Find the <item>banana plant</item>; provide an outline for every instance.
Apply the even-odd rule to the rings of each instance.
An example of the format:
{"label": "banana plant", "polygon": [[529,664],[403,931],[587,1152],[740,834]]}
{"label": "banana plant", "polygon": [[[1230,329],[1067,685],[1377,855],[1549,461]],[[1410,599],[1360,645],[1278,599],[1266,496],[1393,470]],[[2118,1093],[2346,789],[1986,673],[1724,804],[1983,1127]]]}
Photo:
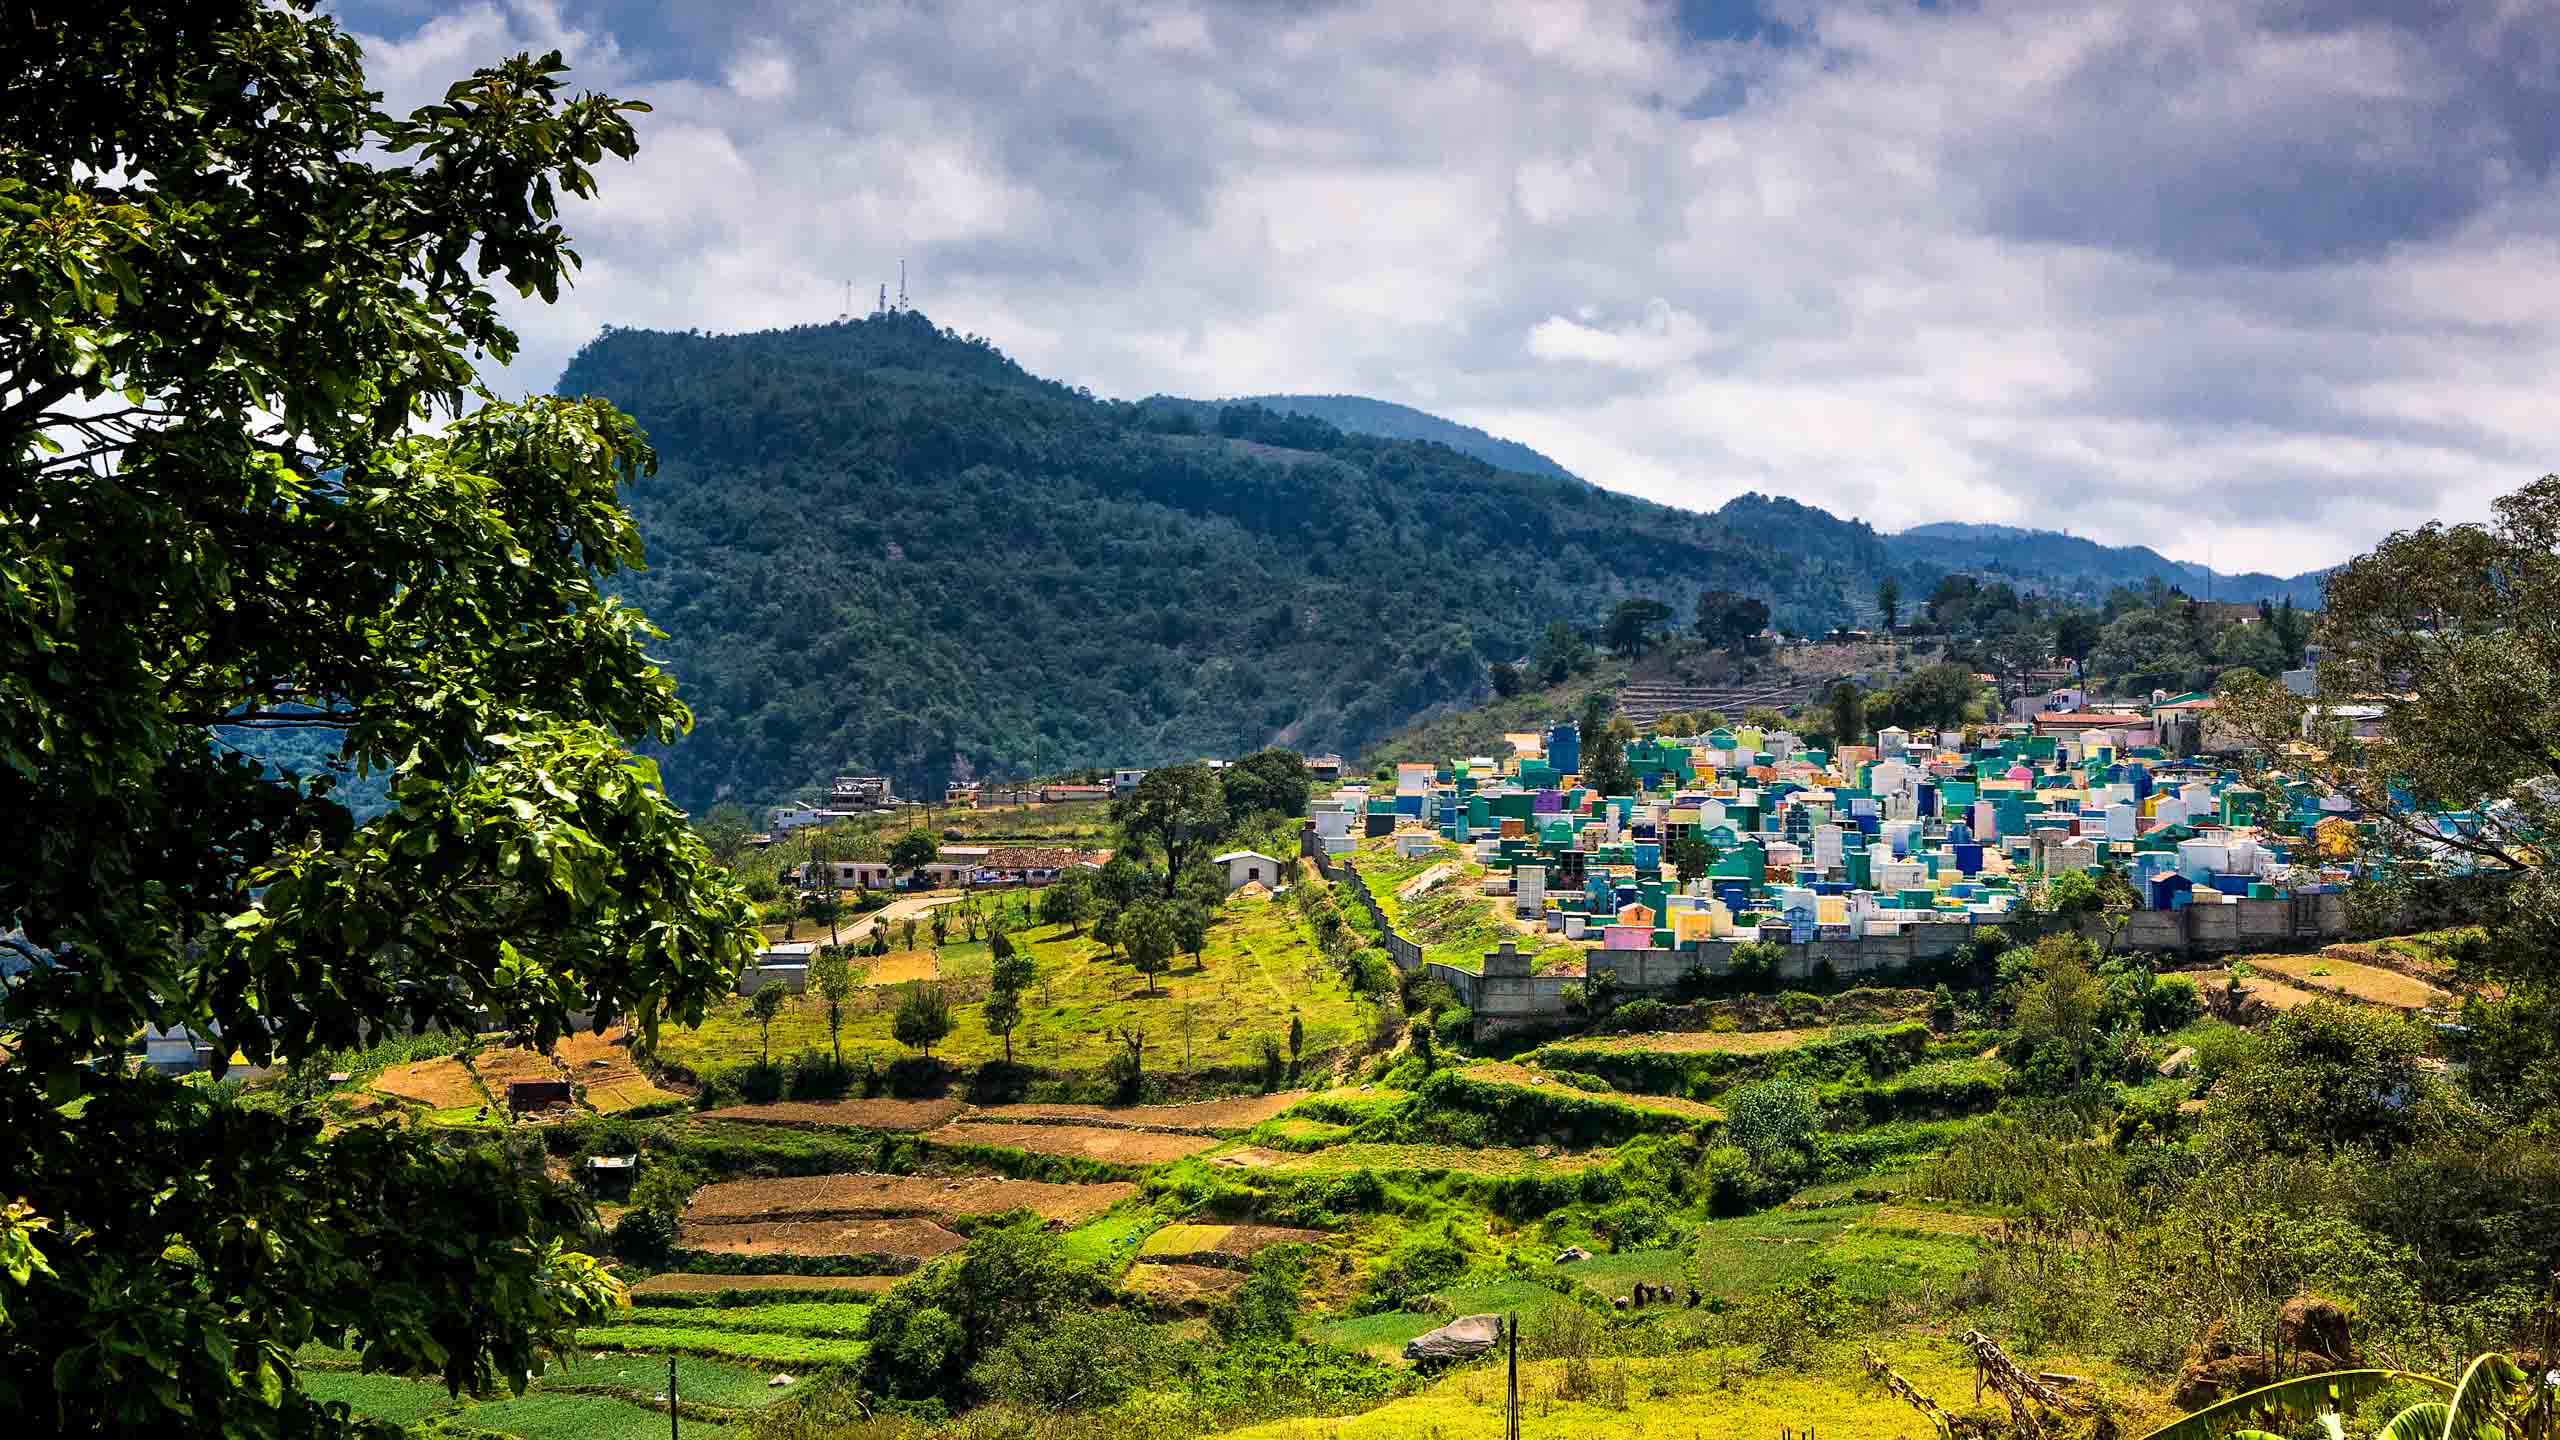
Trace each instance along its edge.
{"label": "banana plant", "polygon": [[2505,1355],[2490,1352],[2474,1359],[2457,1382],[2413,1372],[2384,1369],[2353,1369],[2299,1377],[2233,1396],[2149,1433],[2143,1440],[2285,1440],[2282,1436],[2252,1427],[2226,1431],[2224,1427],[2243,1419],[2314,1417],[2332,1440],[2346,1440],[2342,1415],[2347,1406],[2397,1382],[2411,1382],[2438,1390],[2446,1397],[2409,1406],[2376,1433],[2372,1440],[2556,1440],[2551,1397]]}

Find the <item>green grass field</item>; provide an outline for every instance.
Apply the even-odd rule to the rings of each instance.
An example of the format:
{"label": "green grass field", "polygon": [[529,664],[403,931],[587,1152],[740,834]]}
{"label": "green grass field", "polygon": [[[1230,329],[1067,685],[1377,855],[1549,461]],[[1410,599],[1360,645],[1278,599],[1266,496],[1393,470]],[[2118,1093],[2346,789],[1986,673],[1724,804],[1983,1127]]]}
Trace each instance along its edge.
{"label": "green grass field", "polygon": [[842,1338],[828,1338],[799,1333],[779,1334],[694,1324],[645,1323],[580,1327],[579,1342],[584,1347],[660,1354],[671,1353],[782,1365],[855,1364],[868,1349],[864,1341]]}
{"label": "green grass field", "polygon": [[[304,1370],[300,1377],[306,1391],[322,1401],[344,1401],[357,1415],[402,1426],[435,1414],[450,1413],[465,1424],[537,1440],[652,1440],[669,1435],[667,1418],[655,1399],[665,1391],[668,1368],[663,1353],[646,1355],[590,1354],[537,1376],[525,1395],[453,1400],[440,1382],[337,1370]],[[680,1397],[688,1404],[741,1411],[770,1405],[787,1393],[770,1385],[768,1374],[700,1358],[679,1358],[675,1364]],[[710,1437],[728,1433],[725,1424],[684,1419],[680,1435]],[[326,1358],[332,1354],[315,1348],[310,1355]]]}
{"label": "green grass field", "polygon": [[[664,1412],[610,1397],[535,1391],[521,1397],[476,1403],[457,1416],[465,1423],[522,1437],[526,1440],[671,1440],[670,1420]],[[730,1434],[728,1425],[683,1418],[672,1440],[716,1437]]]}
{"label": "green grass field", "polygon": [[309,1371],[300,1376],[306,1393],[323,1402],[344,1402],[358,1415],[395,1424],[408,1424],[447,1407],[452,1402],[442,1383],[391,1376],[349,1372]]}
{"label": "green grass field", "polygon": [[872,1307],[863,1303],[825,1302],[790,1302],[753,1306],[632,1309],[614,1323],[614,1328],[661,1326],[765,1334],[847,1338],[858,1335]]}
{"label": "green grass field", "polygon": [[[1224,907],[1199,964],[1181,955],[1148,993],[1142,976],[1122,958],[1088,936],[1045,925],[1018,932],[1015,940],[1029,945],[1038,973],[1013,1040],[1017,1060],[1062,1071],[1099,1069],[1114,1051],[1113,1029],[1137,1025],[1146,1030],[1151,1070],[1252,1065],[1265,1035],[1285,1042],[1293,1005],[1304,1022],[1306,1051],[1314,1054],[1365,1034],[1365,1010],[1320,955],[1306,926],[1288,905],[1241,898]],[[698,1030],[668,1030],[661,1041],[665,1058],[698,1069],[753,1061],[763,1052],[759,1032],[742,999],[725,1000]],[[890,1060],[908,1054],[889,1033],[895,996],[886,991],[860,999],[844,1017],[842,1043],[847,1058]],[[829,1049],[823,1005],[814,997],[793,997],[773,1025],[772,1050],[777,1059],[801,1050]],[[985,1030],[983,1004],[956,1005],[953,1032],[934,1052],[946,1060],[970,1065],[1003,1055],[1003,1040]],[[948,972],[984,976],[989,966],[984,944],[947,946]]]}

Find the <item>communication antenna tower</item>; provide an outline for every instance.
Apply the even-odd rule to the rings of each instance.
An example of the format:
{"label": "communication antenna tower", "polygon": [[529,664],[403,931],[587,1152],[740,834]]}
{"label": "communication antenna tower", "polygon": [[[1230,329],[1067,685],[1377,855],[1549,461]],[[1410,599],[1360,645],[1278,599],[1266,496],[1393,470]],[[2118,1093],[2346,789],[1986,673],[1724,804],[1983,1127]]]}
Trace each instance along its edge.
{"label": "communication antenna tower", "polygon": [[877,305],[875,313],[885,314],[888,310],[887,288],[884,282],[880,287]]}
{"label": "communication antenna tower", "polygon": [[840,322],[848,321],[852,318],[851,313],[851,299],[853,284],[848,279],[845,283],[843,306],[838,318]]}
{"label": "communication antenna tower", "polygon": [[897,308],[902,312],[906,311],[911,308],[909,302],[906,278],[906,261],[902,258],[900,262],[900,281],[898,291]]}

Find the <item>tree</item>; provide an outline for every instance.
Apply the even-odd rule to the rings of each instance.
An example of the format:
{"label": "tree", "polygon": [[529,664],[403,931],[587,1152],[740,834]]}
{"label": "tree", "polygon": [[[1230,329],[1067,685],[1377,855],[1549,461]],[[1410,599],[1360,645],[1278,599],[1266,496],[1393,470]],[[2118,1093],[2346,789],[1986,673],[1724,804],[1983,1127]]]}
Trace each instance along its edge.
{"label": "tree", "polygon": [[1064,873],[1041,894],[1039,916],[1046,923],[1069,926],[1072,931],[1085,925],[1095,914],[1095,894],[1093,882],[1089,874],[1081,869]]}
{"label": "tree", "polygon": [[2089,944],[2075,935],[2054,935],[2039,941],[2033,950],[2034,974],[2021,988],[2014,1003],[2014,1016],[2022,1048],[2029,1054],[2044,1046],[2056,1046],[2069,1057],[2074,1089],[2085,1079],[2087,1057],[2097,1034],[2097,1022],[2106,1002],[2105,990],[2091,968]]}
{"label": "tree", "polygon": [[1219,776],[1225,808],[1229,814],[1239,817],[1267,813],[1296,817],[1306,815],[1313,781],[1302,756],[1296,751],[1274,746],[1258,751],[1228,766]]}
{"label": "tree", "polygon": [[801,899],[800,912],[803,917],[827,925],[831,944],[840,942],[839,925],[844,911],[839,893],[832,889],[816,889],[808,892]]}
{"label": "tree", "polygon": [[1288,1046],[1291,1071],[1293,1075],[1301,1061],[1304,1044],[1304,1030],[1302,1016],[1293,1005],[1288,1036]]}
{"label": "tree", "polygon": [[1970,670],[1960,664],[1942,663],[1926,666],[1905,676],[1879,703],[1877,719],[1908,729],[1947,729],[1963,723],[1982,701],[1983,689]]}
{"label": "tree", "polygon": [[778,982],[770,982],[757,989],[751,998],[750,1008],[753,1018],[759,1023],[763,1061],[770,1064],[770,1026],[780,1012],[788,995],[785,986]]}
{"label": "tree", "polygon": [[1002,1038],[1004,1046],[1004,1060],[1007,1065],[1013,1064],[1012,1034],[1018,1027],[1024,1015],[1021,993],[1017,990],[999,987],[991,990],[983,1008],[983,1020],[988,1031]]}
{"label": "tree", "polygon": [[[43,1322],[0,1325],[0,1395],[47,1432],[296,1435],[344,1433],[278,1359],[315,1338],[363,1349],[368,1366],[478,1389],[518,1382],[615,1293],[603,1270],[563,1246],[575,1219],[538,1178],[410,1129],[320,1124],[127,1069],[124,1045],[147,1025],[200,1027],[255,1064],[289,1068],[402,1029],[495,1022],[547,1047],[577,1010],[627,1018],[644,1045],[664,1022],[695,1023],[758,944],[751,909],[629,745],[671,743],[689,723],[639,614],[602,596],[642,553],[617,487],[654,463],[638,427],[602,401],[473,401],[472,355],[514,356],[491,287],[552,300],[572,265],[560,199],[593,195],[596,163],[635,152],[627,101],[567,94],[556,54],[485,69],[412,116],[378,110],[353,41],[304,5],[211,0],[69,9],[7,24],[13,84],[0,106],[0,800],[21,830],[0,878],[1,949],[34,963],[5,993],[12,1055],[0,1072],[1,1310]],[[387,787],[398,803],[359,823],[339,779]],[[248,744],[303,747],[292,775],[241,754]]]}
{"label": "tree", "polygon": [[1584,786],[1603,796],[1630,794],[1634,787],[1634,776],[1625,756],[1625,743],[1632,731],[1616,713],[1615,696],[1606,690],[1595,690],[1586,696],[1578,726],[1582,738],[1581,779]]}
{"label": "tree", "polygon": [[1876,593],[1876,600],[1881,613],[1885,630],[1890,634],[1898,627],[1902,598],[1899,582],[1895,577],[1887,576],[1879,582]]}
{"label": "tree", "polygon": [[810,968],[809,979],[824,1003],[834,1059],[838,1065],[842,1064],[840,1033],[843,1009],[858,993],[859,985],[846,952],[839,946],[830,945],[819,950]]}
{"label": "tree", "polygon": [[1591,667],[1588,645],[1569,622],[1557,620],[1550,622],[1530,658],[1530,669],[1544,684],[1555,685]]}
{"label": "tree", "polygon": [[1664,856],[1678,871],[1680,880],[1685,883],[1704,877],[1712,868],[1719,857],[1717,849],[1692,825],[1675,834],[1664,847]]}
{"label": "tree", "polygon": [[1834,685],[1827,698],[1828,722],[1832,731],[1835,747],[1863,744],[1867,736],[1864,694],[1855,682],[1843,679]]}
{"label": "tree", "polygon": [[2054,654],[2082,665],[2086,664],[2098,640],[2101,626],[2100,618],[2091,611],[2072,609],[2059,613],[2054,622]]}
{"label": "tree", "polygon": [[1186,900],[1171,907],[1177,942],[1181,952],[1192,956],[1196,967],[1205,970],[1204,952],[1212,921],[1211,913],[1204,905]]}
{"label": "tree", "polygon": [[951,1032],[952,1022],[948,996],[940,985],[919,980],[907,982],[902,988],[901,1000],[892,1018],[892,1035],[900,1044],[926,1054]]}
{"label": "tree", "polygon": [[1735,1087],[1724,1099],[1726,1114],[1724,1137],[1748,1151],[1754,1163],[1763,1170],[1784,1169],[1788,1159],[1808,1153],[1820,1123],[1820,1098],[1812,1086],[1799,1080],[1781,1079],[1751,1082]]}
{"label": "tree", "polygon": [[912,880],[923,868],[938,859],[940,852],[939,843],[928,830],[916,829],[902,834],[889,847],[886,858],[891,866]]}
{"label": "tree", "polygon": [[1766,602],[1728,590],[1712,589],[1701,592],[1697,602],[1694,631],[1702,640],[1714,647],[1740,652],[1769,625],[1770,613]]}
{"label": "tree", "polygon": [[1497,696],[1503,698],[1510,698],[1520,694],[1525,687],[1525,679],[1519,667],[1507,661],[1498,661],[1491,666],[1489,673],[1492,686]]}
{"label": "tree", "polygon": [[1619,602],[1603,629],[1603,641],[1612,652],[1630,660],[1639,658],[1658,643],[1660,627],[1671,619],[1672,612],[1669,606],[1648,597],[1636,597]]}
{"label": "tree", "polygon": [[1176,877],[1188,866],[1209,852],[1231,823],[1223,791],[1215,772],[1196,762],[1152,769],[1128,795],[1111,802],[1111,818],[1134,847],[1151,848],[1165,857],[1162,893],[1169,899],[1175,892]]}
{"label": "tree", "polygon": [[2327,1153],[2359,1144],[2386,1151],[2417,1132],[2417,1101],[2426,1093],[2426,1078],[2418,1066],[2427,1041],[2421,1025],[2398,1014],[2326,999],[2283,1012],[2265,1026],[2250,1062],[2223,1079],[2223,1095],[2214,1102],[2218,1118],[2265,1149],[2286,1153]]}
{"label": "tree", "polygon": [[2560,587],[2560,476],[2546,476],[2496,502],[2490,524],[2430,525],[2396,534],[2327,575],[2314,637],[2323,652],[2308,696],[2261,677],[2239,673],[2222,678],[2217,715],[2267,756],[2282,755],[2289,774],[2341,797],[2369,821],[2357,843],[2375,910],[2387,911],[2406,898],[2411,875],[2454,862],[2507,877],[2482,894],[2481,939],[2464,954],[2466,983],[2505,991],[2499,1005],[2517,1038],[2540,1036],[2541,1059],[2502,1049],[2499,1065],[2468,1078],[2481,1103],[2515,1116],[2519,1099],[2560,1087],[2560,875],[2552,870],[2550,838],[2560,827]]}
{"label": "tree", "polygon": [[1179,938],[1172,907],[1160,901],[1148,900],[1131,907],[1121,915],[1115,938],[1134,966],[1147,977],[1149,993],[1154,989],[1154,979],[1174,953]]}

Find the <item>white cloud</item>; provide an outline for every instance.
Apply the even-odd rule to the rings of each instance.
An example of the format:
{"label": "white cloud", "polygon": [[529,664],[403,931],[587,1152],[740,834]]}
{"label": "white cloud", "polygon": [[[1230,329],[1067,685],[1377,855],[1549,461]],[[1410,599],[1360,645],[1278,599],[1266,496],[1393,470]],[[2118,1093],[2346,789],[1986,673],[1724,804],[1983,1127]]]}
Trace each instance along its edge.
{"label": "white cloud", "polygon": [[430,97],[477,60],[559,45],[589,85],[651,100],[639,162],[603,171],[604,200],[568,217],[590,265],[563,306],[510,308],[527,344],[513,382],[541,386],[602,322],[728,330],[827,318],[908,260],[918,303],[942,323],[991,336],[1034,370],[1110,394],[1341,390],[1415,403],[1526,441],[1597,482],[1701,509],[1760,488],[1892,526],[1948,518],[2051,525],[2234,568],[2307,569],[2435,512],[2466,517],[2550,465],[2560,353],[2560,197],[2549,172],[2560,138],[2548,77],[2500,57],[2560,54],[2560,11],[2471,6],[2404,29],[2391,5],[2308,24],[2293,6],[2016,3],[1928,10],[1857,0],[1782,0],[1797,46],[1686,38],[1659,6],[1127,3],[676,7],[616,26],[571,1],[464,6],[366,46],[396,104]]}
{"label": "white cloud", "polygon": [[1636,371],[1657,370],[1695,360],[1707,351],[1711,341],[1698,318],[1658,297],[1648,302],[1640,319],[1618,328],[1592,324],[1552,315],[1531,329],[1526,343],[1531,354],[1541,359],[1582,362]]}

